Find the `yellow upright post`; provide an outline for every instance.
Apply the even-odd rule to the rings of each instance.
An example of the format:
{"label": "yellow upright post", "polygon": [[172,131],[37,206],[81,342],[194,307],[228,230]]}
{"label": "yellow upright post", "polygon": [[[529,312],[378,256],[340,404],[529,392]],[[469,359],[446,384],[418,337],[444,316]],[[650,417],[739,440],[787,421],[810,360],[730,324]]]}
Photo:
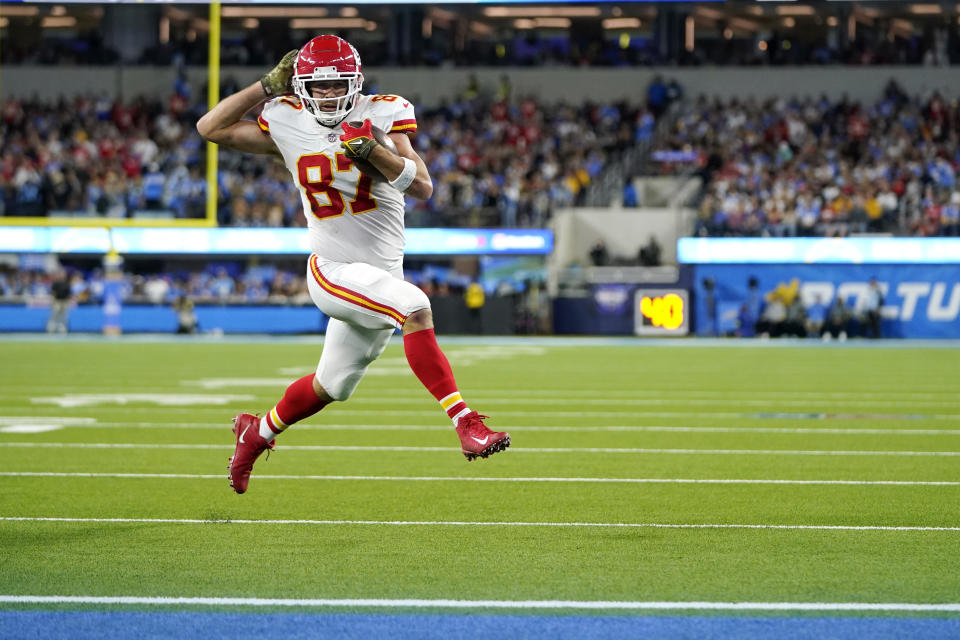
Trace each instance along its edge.
{"label": "yellow upright post", "polygon": [[[209,32],[208,93],[208,109],[212,109],[219,101],[220,49],[220,19],[221,7],[220,2],[215,1],[210,3],[209,12],[209,20],[210,28]],[[218,180],[218,150],[217,145],[211,142],[206,142],[207,189],[206,212],[206,221],[209,226],[217,226]]]}

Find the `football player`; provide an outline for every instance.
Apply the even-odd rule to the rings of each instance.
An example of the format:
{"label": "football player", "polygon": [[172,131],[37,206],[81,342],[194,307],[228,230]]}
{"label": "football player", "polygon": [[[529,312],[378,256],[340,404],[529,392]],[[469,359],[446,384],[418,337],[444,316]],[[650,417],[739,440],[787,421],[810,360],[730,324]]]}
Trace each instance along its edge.
{"label": "football player", "polygon": [[[333,35],[321,35],[285,55],[278,65],[258,81],[221,101],[197,122],[197,130],[207,140],[240,151],[277,156],[283,160],[299,190],[307,222],[311,254],[307,261],[308,288],[314,303],[330,318],[317,371],[292,383],[278,403],[261,418],[245,413],[234,417],[236,448],[229,464],[230,483],[236,493],[245,493],[255,459],[273,446],[276,435],[335,401],[345,401],[353,393],[371,362],[381,355],[396,327],[402,331],[405,355],[413,372],[451,418],[467,459],[486,457],[510,446],[509,434],[488,430],[479,414],[469,408],[459,392],[450,365],[436,342],[429,299],[418,287],[403,280],[404,196],[427,200],[432,194],[432,182],[425,164],[413,148],[408,137],[418,129],[413,105],[401,96],[361,94],[364,78],[359,54],[350,43]],[[396,153],[378,141],[373,126],[383,130],[396,147]],[[266,100],[257,122],[242,119],[246,112]]]}

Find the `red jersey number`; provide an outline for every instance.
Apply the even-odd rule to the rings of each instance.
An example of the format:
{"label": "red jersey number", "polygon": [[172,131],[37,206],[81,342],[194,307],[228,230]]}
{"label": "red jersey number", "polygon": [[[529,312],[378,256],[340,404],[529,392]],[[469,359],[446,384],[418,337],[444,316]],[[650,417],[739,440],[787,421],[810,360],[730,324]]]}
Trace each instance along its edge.
{"label": "red jersey number", "polygon": [[[327,154],[311,154],[302,156],[297,160],[298,179],[301,186],[306,192],[312,214],[318,219],[325,219],[342,215],[346,207],[343,195],[333,184],[334,176],[334,162]],[[349,203],[351,213],[355,215],[377,209],[377,203],[371,195],[372,179],[367,175],[361,173],[357,183],[356,191]],[[350,159],[341,153],[336,153],[336,172],[346,172],[352,170],[354,165]]]}

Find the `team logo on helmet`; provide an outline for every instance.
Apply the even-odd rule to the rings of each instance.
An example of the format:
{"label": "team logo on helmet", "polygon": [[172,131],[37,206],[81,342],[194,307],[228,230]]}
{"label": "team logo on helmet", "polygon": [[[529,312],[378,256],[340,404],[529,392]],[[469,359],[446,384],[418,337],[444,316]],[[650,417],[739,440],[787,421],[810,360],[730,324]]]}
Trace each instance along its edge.
{"label": "team logo on helmet", "polygon": [[[295,94],[300,98],[307,110],[324,126],[331,127],[343,121],[356,104],[363,82],[362,66],[359,54],[353,46],[344,39],[330,35],[323,35],[314,38],[301,48],[296,59],[292,81]],[[314,89],[320,87],[315,83],[340,83],[340,86],[325,85],[323,92],[314,93]]]}

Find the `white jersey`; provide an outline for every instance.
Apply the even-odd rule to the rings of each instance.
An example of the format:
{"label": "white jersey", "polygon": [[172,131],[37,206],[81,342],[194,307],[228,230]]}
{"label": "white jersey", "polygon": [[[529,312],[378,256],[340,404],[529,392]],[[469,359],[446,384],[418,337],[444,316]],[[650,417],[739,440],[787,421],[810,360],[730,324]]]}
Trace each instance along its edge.
{"label": "white jersey", "polygon": [[[404,240],[404,199],[402,193],[381,179],[362,174],[344,154],[339,137],[343,132],[341,126],[327,127],[322,125],[306,110],[295,96],[285,95],[268,101],[257,121],[261,129],[272,137],[299,189],[307,222],[311,251],[324,260],[347,263],[364,262],[396,274],[402,267]],[[374,125],[388,132],[415,132],[417,127],[413,105],[402,97],[391,95],[360,95],[354,108],[343,121],[348,122],[370,119]]]}

